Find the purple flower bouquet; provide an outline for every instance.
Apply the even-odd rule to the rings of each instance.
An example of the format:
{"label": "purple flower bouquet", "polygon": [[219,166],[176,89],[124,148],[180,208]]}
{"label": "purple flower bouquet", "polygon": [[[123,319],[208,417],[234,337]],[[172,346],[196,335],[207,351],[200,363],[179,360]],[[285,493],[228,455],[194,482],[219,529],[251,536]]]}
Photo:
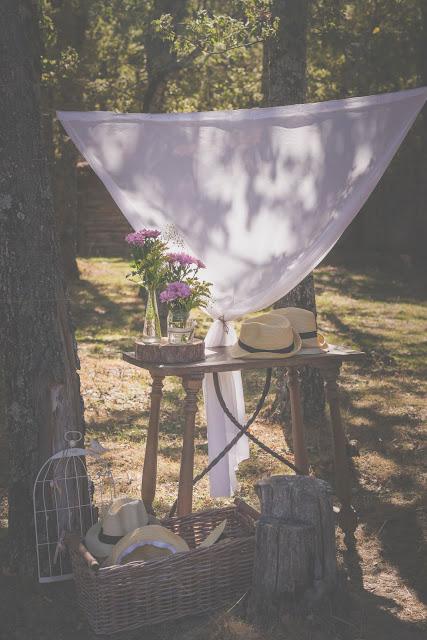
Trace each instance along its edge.
{"label": "purple flower bouquet", "polygon": [[189,317],[191,310],[198,307],[206,307],[209,301],[211,284],[200,279],[198,275],[199,270],[205,268],[204,262],[188,254],[168,252],[168,244],[161,240],[161,232],[154,229],[143,229],[126,235],[126,240],[132,251],[132,258],[130,279],[147,289],[148,296],[143,336],[144,342],[160,342],[161,336],[156,292],[160,291],[159,301],[168,305],[168,333],[169,341],[176,344],[192,341],[195,323]]}

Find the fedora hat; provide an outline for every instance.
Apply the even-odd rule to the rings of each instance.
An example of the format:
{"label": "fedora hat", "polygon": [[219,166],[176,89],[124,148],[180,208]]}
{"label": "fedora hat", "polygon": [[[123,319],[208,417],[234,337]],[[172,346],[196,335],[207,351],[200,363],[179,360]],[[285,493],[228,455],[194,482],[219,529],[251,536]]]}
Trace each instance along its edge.
{"label": "fedora hat", "polygon": [[139,527],[149,524],[150,518],[145,508],[143,501],[125,497],[121,497],[113,500],[109,505],[101,520],[94,524],[87,532],[85,538],[85,545],[92,555],[98,558],[105,558],[109,556],[113,548],[120,539],[127,534]]}
{"label": "fedora hat", "polygon": [[272,313],[269,313],[245,320],[242,324],[238,341],[231,349],[231,355],[235,358],[254,359],[277,358],[281,359],[290,357],[299,351],[301,347],[301,339],[287,318],[278,314],[272,317]]}
{"label": "fedora hat", "polygon": [[292,307],[285,307],[283,308],[274,309],[267,315],[284,317],[288,319],[293,327],[299,334],[302,341],[302,348],[305,353],[316,353],[328,351],[329,347],[323,335],[318,332],[315,314],[308,310],[302,308]]}
{"label": "fedora hat", "polygon": [[136,529],[125,536],[116,544],[102,566],[105,567],[137,561],[143,562],[168,556],[180,552],[189,551],[189,547],[185,540],[168,529],[159,525],[148,525]]}

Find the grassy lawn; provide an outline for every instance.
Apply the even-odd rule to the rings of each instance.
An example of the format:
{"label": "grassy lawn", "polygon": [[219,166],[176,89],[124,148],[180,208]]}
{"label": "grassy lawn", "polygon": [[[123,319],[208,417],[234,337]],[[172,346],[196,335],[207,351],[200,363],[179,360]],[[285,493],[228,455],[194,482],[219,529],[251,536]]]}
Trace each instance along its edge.
{"label": "grassy lawn", "polygon": [[[341,380],[344,416],[349,437],[359,441],[361,452],[355,468],[361,491],[370,491],[395,503],[411,503],[420,492],[422,477],[420,473],[422,425],[426,414],[425,402],[427,358],[427,307],[423,300],[423,291],[418,279],[406,278],[372,269],[348,269],[324,265],[316,271],[317,300],[320,326],[330,343],[345,344],[365,351],[368,357],[362,366],[350,365],[344,367]],[[126,280],[127,265],[119,259],[80,260],[81,281],[73,292],[73,313],[77,326],[77,335],[82,366],[81,376],[89,435],[108,443],[117,471],[140,473],[148,419],[150,380],[149,374],[121,361],[121,351],[132,348],[133,338],[142,332],[143,308],[137,288]],[[165,385],[160,445],[159,486],[156,508],[164,514],[174,499],[180,459],[182,390],[178,380],[168,378]],[[252,459],[240,466],[241,493],[253,501],[252,484],[256,478],[273,471],[284,471],[271,458],[254,449]],[[253,428],[278,448],[287,452],[281,425],[272,420],[268,402],[261,419]],[[253,407],[262,388],[263,375],[260,371],[244,374],[248,411]],[[206,430],[202,406],[197,433],[196,466],[201,469],[206,462]],[[195,507],[210,505],[207,481],[196,486]],[[314,462],[326,457],[318,448],[323,439],[310,437]],[[205,334],[209,321],[205,315],[200,315],[199,334]],[[406,454],[404,468],[400,468],[402,454]]]}
{"label": "grassy lawn", "polygon": [[[367,357],[365,364],[344,366],[341,378],[344,420],[349,438],[359,441],[360,457],[353,458],[355,503],[362,523],[358,531],[359,554],[358,567],[347,566],[354,590],[363,598],[367,593],[375,614],[388,614],[391,622],[420,623],[425,613],[420,603],[423,577],[421,558],[425,517],[422,500],[426,469],[423,442],[426,414],[427,312],[421,274],[391,272],[372,268],[350,268],[324,265],[315,271],[320,326],[329,341],[365,350]],[[82,381],[89,435],[97,437],[108,446],[116,475],[132,479],[132,488],[137,495],[146,435],[149,404],[149,375],[121,361],[120,351],[132,347],[133,338],[142,330],[143,308],[136,288],[126,280],[127,264],[118,260],[93,259],[80,261],[82,280],[73,293],[73,307],[82,362]],[[164,515],[175,498],[180,463],[182,391],[178,380],[167,378],[162,413],[158,488],[155,507]],[[253,483],[262,476],[283,471],[281,465],[253,446],[251,459],[241,465],[239,495],[256,505]],[[278,450],[289,453],[283,434],[283,427],[273,419],[271,409],[273,395],[252,431]],[[315,472],[330,478],[330,452],[327,428],[324,434],[309,434],[310,451]],[[206,428],[201,404],[196,438],[196,467],[199,471],[207,461]],[[254,372],[245,376],[248,411],[253,407],[262,388],[262,373]],[[208,482],[206,478],[195,487],[195,509],[213,504],[208,492]],[[370,618],[364,606],[351,622],[366,635],[370,626]],[[203,335],[209,325],[206,317],[200,315],[199,334]]]}
{"label": "grassy lawn", "polygon": [[[421,272],[398,273],[367,267],[320,266],[315,273],[320,327],[330,343],[344,344],[367,352],[366,363],[345,366],[341,375],[343,416],[349,439],[357,440],[360,455],[353,458],[354,500],[361,521],[357,534],[357,555],[346,555],[338,532],[342,576],[348,586],[347,593],[331,603],[330,611],[322,611],[298,623],[287,620],[272,638],[318,640],[419,639],[423,637],[422,626],[425,619],[425,556],[427,521],[425,498],[426,463],[425,448],[427,407],[425,400],[427,388],[427,297]],[[121,351],[132,348],[133,339],[142,332],[143,306],[135,286],[126,280],[127,264],[117,259],[80,259],[81,280],[72,290],[72,308],[77,329],[88,436],[98,438],[109,450],[108,454],[121,490],[138,495],[147,429],[150,387],[148,374],[121,361]],[[158,484],[155,508],[162,515],[167,513],[176,496],[180,458],[183,393],[178,380],[167,378],[162,408]],[[271,639],[243,623],[234,612],[127,635],[122,638],[178,638],[242,640]],[[67,612],[57,621],[56,632],[8,636],[4,638],[92,638],[74,607],[70,587],[53,586],[45,597],[53,599],[59,612]],[[242,464],[239,471],[239,495],[256,506],[253,482],[266,475],[285,472],[280,464],[252,446],[251,459]],[[283,432],[283,426],[274,418],[273,393],[252,431],[269,445],[291,457]],[[331,449],[327,424],[321,432],[309,433],[311,463],[316,474],[331,479]],[[196,439],[196,471],[202,470],[207,461],[206,425],[201,404]],[[263,387],[263,372],[254,372],[244,376],[248,412],[253,408]],[[195,487],[194,507],[198,509],[222,502],[211,500],[206,478]],[[200,315],[199,336],[205,333],[210,321]],[[49,610],[49,605],[38,600],[40,611]]]}

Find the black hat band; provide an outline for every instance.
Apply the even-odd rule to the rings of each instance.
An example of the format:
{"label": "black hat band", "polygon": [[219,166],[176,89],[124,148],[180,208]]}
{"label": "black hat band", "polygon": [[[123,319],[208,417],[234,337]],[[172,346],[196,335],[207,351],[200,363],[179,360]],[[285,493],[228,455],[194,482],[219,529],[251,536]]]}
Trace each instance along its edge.
{"label": "black hat band", "polygon": [[238,344],[242,349],[250,353],[276,353],[281,354],[290,353],[296,347],[294,342],[288,347],[280,349],[266,349],[260,348],[262,349],[252,347],[244,343],[239,339]]}
{"label": "black hat band", "polygon": [[113,545],[120,541],[121,540],[123,536],[110,536],[104,533],[102,528],[102,526],[98,535],[98,540],[103,543],[107,544],[111,544]]}
{"label": "black hat band", "polygon": [[316,338],[318,334],[317,329],[316,331],[306,332],[303,333],[299,333],[301,339],[305,339]]}

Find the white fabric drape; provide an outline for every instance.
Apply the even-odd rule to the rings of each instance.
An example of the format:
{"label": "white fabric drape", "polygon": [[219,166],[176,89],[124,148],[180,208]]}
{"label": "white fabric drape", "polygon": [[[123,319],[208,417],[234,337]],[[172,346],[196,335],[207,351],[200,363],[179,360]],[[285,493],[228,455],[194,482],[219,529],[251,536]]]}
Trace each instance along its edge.
{"label": "white fabric drape", "polygon": [[[204,276],[213,283],[214,300],[209,311],[214,319],[230,320],[270,305],[297,285],[328,253],[374,189],[426,100],[427,88],[408,91],[305,105],[221,112],[166,114],[123,114],[103,112],[59,112],[58,116],[70,136],[105,185],[134,229],[146,226],[165,228],[172,223],[177,227],[189,249],[208,266]],[[211,460],[236,430],[221,412],[209,376],[204,385],[208,424],[209,454]],[[235,470],[239,461],[248,456],[248,443],[243,439],[211,473],[212,495],[230,495],[235,487]],[[221,374],[221,385],[228,405],[241,420],[244,410],[240,374]],[[235,337],[231,326],[226,333],[223,320],[213,323],[207,337],[207,346],[229,344]]]}
{"label": "white fabric drape", "polygon": [[[215,458],[218,454],[236,434],[236,428],[227,417],[220,406],[215,391],[212,374],[207,374],[204,380],[203,389],[207,422],[209,461]],[[228,496],[232,495],[236,487],[236,471],[240,462],[249,457],[249,446],[247,437],[243,436],[231,450],[209,473],[211,496],[215,497]],[[219,375],[221,391],[227,406],[240,423],[244,423],[245,410],[241,374],[237,372],[225,372]],[[222,321],[217,319],[212,323],[205,340],[207,351],[214,346],[229,346],[235,343],[237,337],[232,323],[228,322],[226,327]]]}

